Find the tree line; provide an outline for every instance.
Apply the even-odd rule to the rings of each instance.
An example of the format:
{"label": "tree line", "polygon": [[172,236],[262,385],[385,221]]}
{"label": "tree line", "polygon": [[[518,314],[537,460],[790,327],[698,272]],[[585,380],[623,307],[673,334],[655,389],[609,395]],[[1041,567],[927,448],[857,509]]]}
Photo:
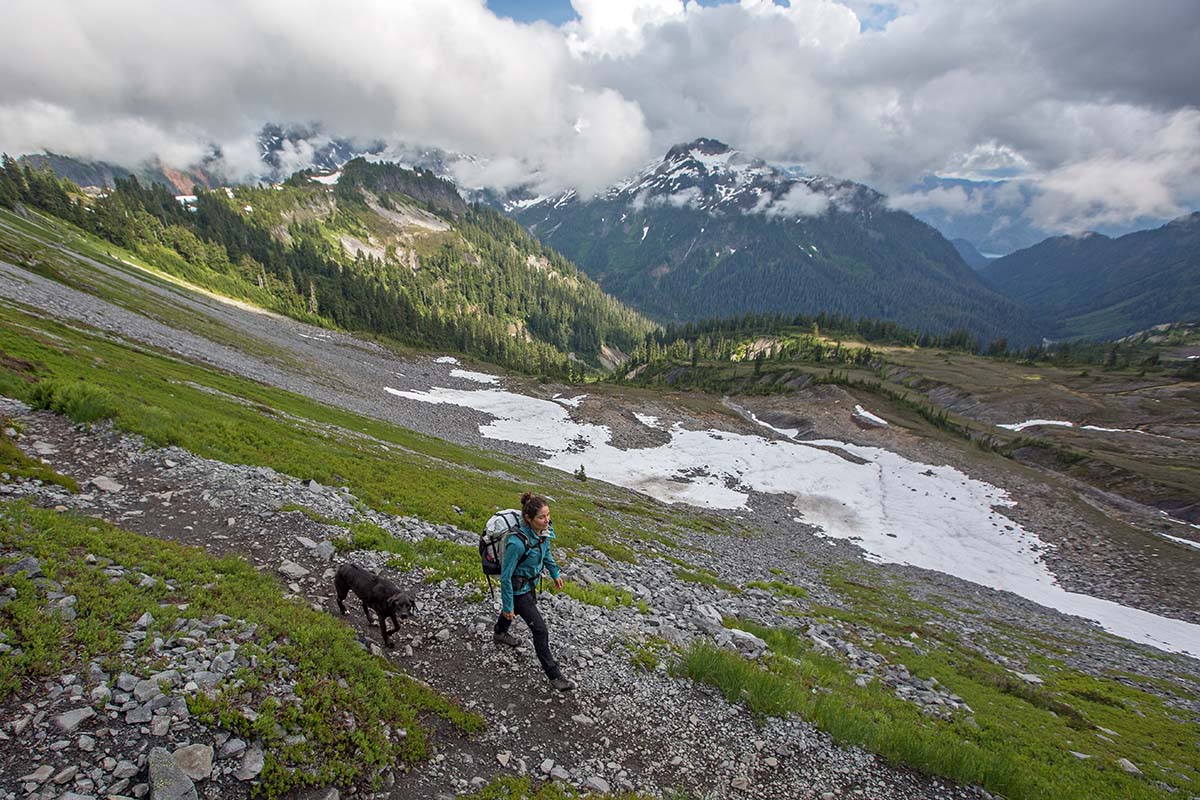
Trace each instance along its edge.
{"label": "tree line", "polygon": [[[196,201],[185,206],[164,185],[143,185],[134,177],[117,179],[114,188],[98,198],[88,198],[72,183],[4,156],[0,164],[0,204],[12,208],[23,202],[142,256],[157,266],[205,286],[311,322],[383,335],[411,345],[458,350],[523,372],[561,378],[581,377],[585,362],[594,364],[604,343],[629,351],[651,324],[605,294],[561,256],[543,248],[516,223],[487,208],[471,207],[456,216],[453,234],[422,256],[416,271],[391,251],[383,258],[360,251],[350,257],[328,227],[355,226],[368,211],[362,194],[340,190],[338,214],[323,222],[297,212],[285,225],[282,207],[276,215],[249,213],[242,206],[269,208],[275,188],[238,189],[236,201],[223,191],[196,190]],[[293,183],[292,212],[306,196]],[[389,194],[383,202],[430,203]],[[369,178],[379,181],[378,165],[363,164]],[[407,185],[429,182],[431,176],[415,175]],[[351,177],[350,186],[365,182]]]}

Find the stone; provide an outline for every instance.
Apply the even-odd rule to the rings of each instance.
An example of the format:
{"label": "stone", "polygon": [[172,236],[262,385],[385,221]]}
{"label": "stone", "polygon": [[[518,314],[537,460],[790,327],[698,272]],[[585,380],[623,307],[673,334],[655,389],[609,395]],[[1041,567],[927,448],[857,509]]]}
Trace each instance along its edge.
{"label": "stone", "polygon": [[253,780],[262,770],[264,765],[264,756],[260,745],[255,744],[246,749],[243,755],[241,765],[234,775],[238,780],[243,781]]}
{"label": "stone", "polygon": [[151,800],[199,800],[193,781],[179,768],[169,751],[161,747],[156,747],[151,750],[149,758],[149,769],[151,792]]}
{"label": "stone", "polygon": [[172,755],[177,766],[190,778],[194,781],[200,781],[208,778],[212,774],[213,754],[213,748],[207,745],[199,744],[192,744],[175,750]]}
{"label": "stone", "polygon": [[338,789],[334,787],[325,787],[317,789],[309,790],[299,795],[296,800],[340,800],[340,795]]}
{"label": "stone", "polygon": [[137,775],[139,771],[138,767],[133,762],[126,760],[120,760],[112,772],[113,776],[118,779],[126,779],[131,778]]}
{"label": "stone", "polygon": [[310,571],[297,563],[290,561],[284,561],[279,568],[279,572],[287,577],[295,579],[301,578],[310,574]]}
{"label": "stone", "polygon": [[694,625],[703,632],[715,636],[724,630],[721,614],[713,606],[706,604],[694,606],[694,612],[691,620]]}
{"label": "stone", "polygon": [[66,733],[70,733],[77,729],[81,723],[91,718],[96,716],[96,712],[89,706],[84,707],[63,713],[53,717],[54,724]]}
{"label": "stone", "polygon": [[31,578],[41,577],[43,575],[38,560],[32,557],[24,557],[4,569],[4,575],[9,576],[24,572]]}
{"label": "stone", "polygon": [[27,774],[18,780],[25,783],[32,782],[40,785],[49,779],[54,772],[53,766],[48,764],[43,764],[37,768],[34,772]]}
{"label": "stone", "polygon": [[590,791],[607,795],[611,793],[611,788],[608,782],[603,778],[599,776],[589,776],[585,782],[584,787]]}
{"label": "stone", "polygon": [[173,688],[180,684],[181,678],[180,673],[175,669],[169,669],[151,676],[150,680],[159,685],[166,684],[169,688]]}
{"label": "stone", "polygon": [[544,774],[550,774],[555,765],[552,759],[546,758],[548,759],[544,759],[540,766],[540,771]]}
{"label": "stone", "polygon": [[79,767],[72,765],[63,769],[51,778],[54,784],[61,785],[73,780],[79,772]]}
{"label": "stone", "polygon": [[222,759],[229,758],[239,755],[245,751],[246,747],[246,743],[242,740],[237,738],[233,738],[225,742],[221,747],[218,757]]}
{"label": "stone", "polygon": [[108,476],[100,475],[87,480],[87,484],[103,492],[114,493],[122,491],[125,485],[118,483]]}
{"label": "stone", "polygon": [[162,691],[157,682],[151,679],[139,681],[133,693],[135,699],[139,702],[143,703],[149,701],[162,694]]}
{"label": "stone", "polygon": [[130,724],[141,724],[150,722],[153,715],[152,703],[144,703],[126,712],[125,721]]}
{"label": "stone", "polygon": [[315,547],[313,551],[316,556],[324,561],[329,561],[332,559],[336,552],[334,545],[328,541],[322,541]]}
{"label": "stone", "polygon": [[95,748],[95,740],[92,736],[84,735],[77,740],[77,745],[80,750],[86,752],[92,752]]}
{"label": "stone", "polygon": [[767,649],[767,645],[765,641],[753,634],[739,629],[729,629],[728,632],[732,639],[734,646],[741,652],[752,658],[762,654]]}
{"label": "stone", "polygon": [[218,673],[203,670],[195,673],[190,677],[200,691],[207,691],[215,688],[221,677]]}
{"label": "stone", "polygon": [[565,768],[556,765],[550,772],[550,777],[556,780],[564,781],[569,781],[571,777],[570,773]]}
{"label": "stone", "polygon": [[1116,763],[1122,770],[1130,774],[1137,775],[1143,774],[1139,768],[1126,758],[1119,758]]}

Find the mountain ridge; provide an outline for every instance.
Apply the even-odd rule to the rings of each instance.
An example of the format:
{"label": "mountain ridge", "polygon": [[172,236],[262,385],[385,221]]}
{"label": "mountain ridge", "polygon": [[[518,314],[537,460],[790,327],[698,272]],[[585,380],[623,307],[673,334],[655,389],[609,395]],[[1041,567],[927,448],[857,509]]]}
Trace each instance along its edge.
{"label": "mountain ridge", "polygon": [[979,273],[990,286],[1013,300],[1029,305],[1039,315],[1056,321],[1053,335],[1061,337],[1119,338],[1163,323],[1190,321],[1200,318],[1200,211],[1181,216],[1160,227],[1113,238],[1094,232],[1052,238],[993,261]]}
{"label": "mountain ridge", "polygon": [[941,334],[963,327],[982,340],[1005,336],[1015,341],[1035,340],[1036,323],[1020,308],[985,286],[938,231],[908,214],[888,208],[885,196],[861,184],[826,176],[799,176],[784,172],[712,139],[703,138],[672,147],[664,158],[586,201],[571,191],[514,205],[512,213],[542,240],[567,255],[616,296],[666,322],[763,312],[848,314],[875,317]]}

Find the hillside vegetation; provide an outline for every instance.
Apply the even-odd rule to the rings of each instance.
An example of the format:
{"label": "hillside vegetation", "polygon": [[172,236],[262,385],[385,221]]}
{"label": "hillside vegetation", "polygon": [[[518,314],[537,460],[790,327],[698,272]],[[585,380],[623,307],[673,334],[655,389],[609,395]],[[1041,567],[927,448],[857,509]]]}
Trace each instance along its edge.
{"label": "hillside vegetation", "polygon": [[71,183],[9,161],[0,173],[0,205],[29,204],[143,257],[155,267],[204,287],[313,323],[384,335],[408,344],[453,349],[528,373],[562,376],[582,374],[587,365],[599,366],[602,353],[628,350],[651,326],[648,322],[609,297],[561,256],[541,246],[516,224],[490,209],[466,207],[451,185],[427,173],[357,160],[345,166],[338,185],[318,184],[302,174],[280,187],[201,192],[190,207],[180,203],[162,185],[144,186],[135,179],[117,179],[115,189],[99,199],[84,198]]}

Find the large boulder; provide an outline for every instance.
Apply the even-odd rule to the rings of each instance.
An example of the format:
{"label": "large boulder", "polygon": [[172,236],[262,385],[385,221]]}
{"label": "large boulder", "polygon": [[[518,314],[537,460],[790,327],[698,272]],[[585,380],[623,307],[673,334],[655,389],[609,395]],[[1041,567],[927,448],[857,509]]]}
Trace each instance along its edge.
{"label": "large boulder", "polygon": [[149,770],[151,790],[149,800],[198,800],[198,796],[193,782],[176,763],[171,753],[164,748],[156,747],[151,750],[149,761]]}

